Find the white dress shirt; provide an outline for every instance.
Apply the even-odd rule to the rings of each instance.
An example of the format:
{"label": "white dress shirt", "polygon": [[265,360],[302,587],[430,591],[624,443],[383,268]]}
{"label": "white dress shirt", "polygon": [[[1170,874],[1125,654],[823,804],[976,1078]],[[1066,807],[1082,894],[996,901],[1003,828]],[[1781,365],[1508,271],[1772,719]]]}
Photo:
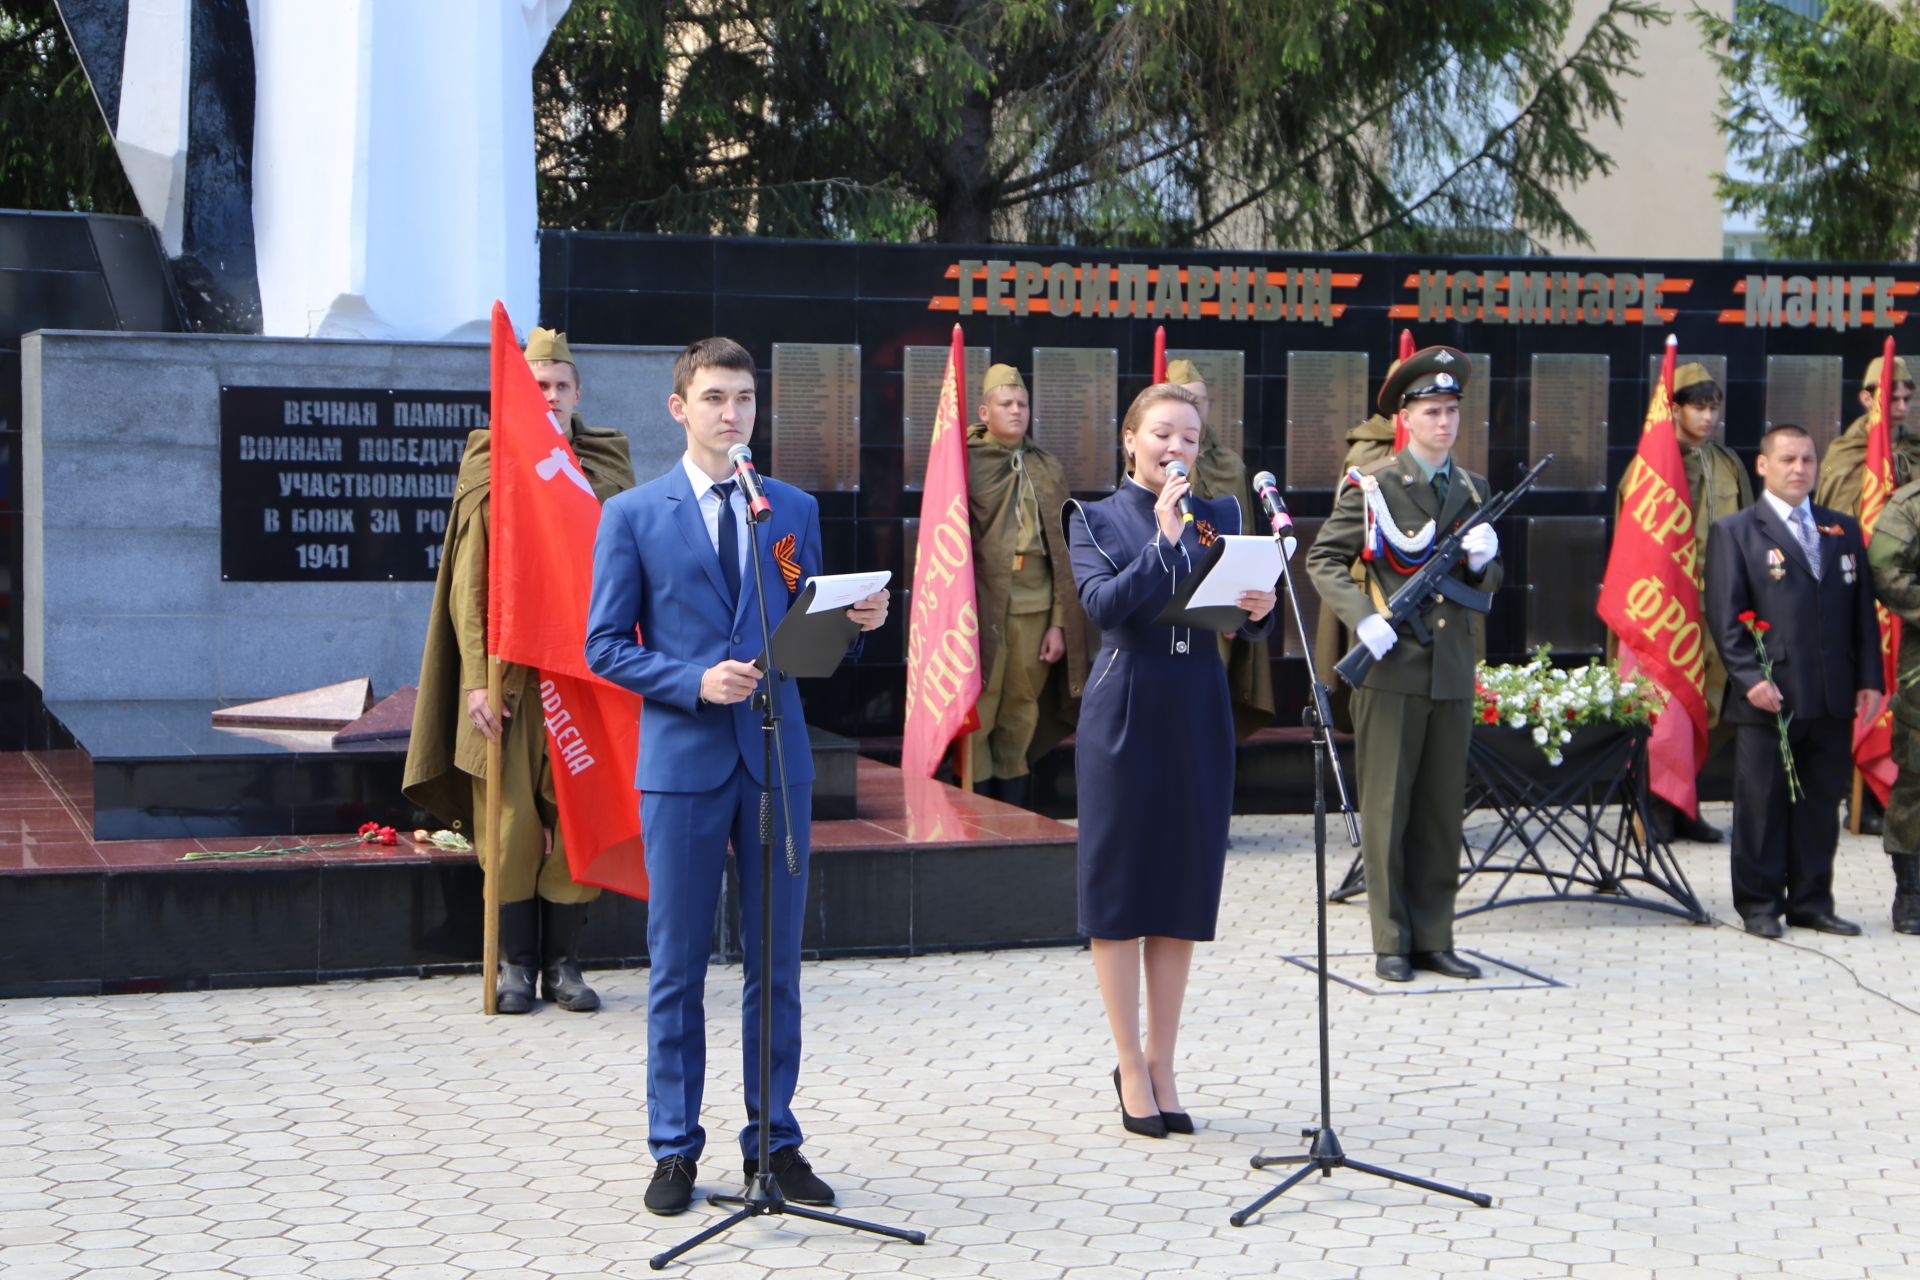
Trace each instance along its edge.
{"label": "white dress shirt", "polygon": [[[682,463],[701,513],[711,546],[717,557],[719,548],[719,520],[721,516],[721,499],[715,488],[716,482],[691,461],[690,455],[683,455]],[[748,561],[749,536],[746,528],[746,507],[736,484],[730,506],[736,525],[737,543],[742,582],[746,580]]]}
{"label": "white dress shirt", "polygon": [[[1823,563],[1821,536],[1812,514],[1810,500],[1805,498],[1796,506],[1791,506],[1770,491],[1762,488],[1762,496],[1789,531],[1801,544],[1802,550],[1810,555],[1810,566],[1816,578],[1822,577]],[[1803,538],[1800,527],[1796,522],[1795,512],[1802,513],[1812,540],[1811,551]]]}

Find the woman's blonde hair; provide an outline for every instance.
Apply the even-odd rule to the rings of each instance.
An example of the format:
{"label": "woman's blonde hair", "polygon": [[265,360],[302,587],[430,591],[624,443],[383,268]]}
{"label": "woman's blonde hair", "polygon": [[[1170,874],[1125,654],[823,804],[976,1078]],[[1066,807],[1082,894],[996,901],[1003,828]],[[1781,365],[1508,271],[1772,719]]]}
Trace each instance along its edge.
{"label": "woman's blonde hair", "polygon": [[1149,386],[1138,395],[1129,407],[1122,422],[1120,435],[1125,461],[1125,470],[1130,475],[1133,469],[1132,453],[1125,450],[1125,442],[1139,427],[1146,414],[1154,405],[1168,401],[1178,402],[1193,408],[1204,426],[1204,417],[1201,412],[1199,397],[1180,384],[1158,383]]}

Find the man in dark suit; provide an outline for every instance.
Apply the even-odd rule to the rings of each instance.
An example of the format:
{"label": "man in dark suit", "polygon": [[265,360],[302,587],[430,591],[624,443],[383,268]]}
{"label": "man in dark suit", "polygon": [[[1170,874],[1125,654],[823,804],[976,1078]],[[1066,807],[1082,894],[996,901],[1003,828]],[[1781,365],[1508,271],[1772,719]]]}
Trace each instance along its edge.
{"label": "man in dark suit", "polygon": [[[1714,523],[1708,536],[1705,593],[1708,624],[1731,678],[1722,717],[1735,725],[1736,776],[1731,863],[1734,902],[1750,934],[1782,938],[1781,912],[1790,925],[1843,935],[1859,934],[1859,926],[1835,916],[1831,884],[1840,801],[1852,771],[1852,725],[1877,713],[1883,684],[1873,586],[1857,521],[1808,501],[1816,476],[1815,445],[1806,430],[1782,424],[1765,433],[1756,469],[1765,487],[1760,502]],[[1792,715],[1787,733],[1803,795],[1791,801],[1775,717],[1784,710]],[[1766,679],[1747,619],[1767,623],[1764,641],[1774,674]]]}
{"label": "man in dark suit", "polygon": [[[743,1052],[748,1120],[739,1137],[749,1180],[757,1173],[756,1127],[762,1105],[770,1110],[772,1172],[786,1200],[830,1205],[834,1195],[800,1153],[801,1131],[792,1110],[800,1057],[799,953],[806,884],[813,767],[800,700],[791,681],[778,682],[781,732],[801,872],[775,867],[771,908],[762,899],[758,818],[764,770],[759,714],[748,703],[762,676],[753,663],[762,646],[745,495],[739,493],[727,451],[751,438],[755,416],[755,366],[749,353],[727,338],[694,342],[676,359],[669,410],[686,431],[687,452],[668,473],[607,503],[597,534],[586,655],[592,671],[644,698],[637,776],[649,883],[648,1103],[650,1147],[657,1165],[643,1202],[654,1214],[675,1215],[689,1206],[706,1133],[698,1122],[705,1077],[704,979],[729,841],[739,870],[741,938],[744,949]],[[821,539],[816,501],[803,491],[770,478],[764,481],[773,516],[761,526],[759,550],[769,623],[777,625],[807,580],[821,572]],[[759,1097],[760,1000],[772,999],[772,1098]],[[866,631],[885,622],[888,598],[882,591],[847,612]],[[773,956],[760,956],[761,910],[774,912]],[[783,808],[776,798],[774,849],[787,846]]]}

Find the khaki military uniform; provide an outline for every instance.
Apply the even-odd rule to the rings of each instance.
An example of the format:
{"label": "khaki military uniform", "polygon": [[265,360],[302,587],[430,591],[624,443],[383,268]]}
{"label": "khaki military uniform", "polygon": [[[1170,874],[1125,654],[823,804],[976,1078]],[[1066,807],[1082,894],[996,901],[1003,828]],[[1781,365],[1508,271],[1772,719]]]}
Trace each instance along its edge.
{"label": "khaki military uniform", "polygon": [[1867,553],[1878,601],[1903,621],[1896,690],[1889,693],[1893,707],[1892,754],[1899,771],[1886,807],[1883,843],[1888,853],[1905,854],[1920,853],[1920,480],[1897,489],[1881,514]]}
{"label": "khaki military uniform", "polygon": [[[467,716],[467,692],[488,686],[487,627],[490,431],[470,434],[442,553],[402,791],[441,820],[471,834],[477,849],[485,848],[486,743]],[[508,663],[503,668],[503,707],[508,714],[502,738],[501,903],[509,904],[538,898],[558,905],[591,902],[601,890],[575,883],[569,871],[556,803],[536,670]],[[626,437],[616,430],[588,428],[576,414],[569,423],[569,438],[583,470],[601,502],[634,484]]]}
{"label": "khaki military uniform", "polygon": [[[1451,950],[1474,694],[1481,615],[1450,600],[1439,600],[1426,615],[1433,643],[1421,645],[1403,627],[1398,642],[1352,694],[1364,863],[1374,948],[1380,956]],[[1308,570],[1323,603],[1351,632],[1368,613],[1384,613],[1386,602],[1407,578],[1384,557],[1362,561],[1365,498],[1361,486],[1346,484],[1308,557]],[[1362,470],[1376,481],[1389,512],[1404,535],[1436,520],[1436,540],[1451,532],[1488,498],[1486,480],[1453,464],[1444,505],[1410,452],[1378,460]],[[1496,557],[1476,579],[1461,563],[1454,574],[1478,589],[1491,592],[1499,587],[1503,568]]]}
{"label": "khaki military uniform", "polygon": [[[969,505],[974,535],[977,606],[981,620],[981,664],[986,676],[976,708],[981,728],[971,737],[975,781],[1027,776],[1031,763],[1070,731],[1090,664],[1086,623],[1072,584],[1071,567],[1056,519],[1068,495],[1063,471],[1054,457],[1028,440],[1013,449],[993,439],[983,423],[973,425],[968,437]],[[1045,635],[1052,626],[1063,629],[1067,653],[1058,663],[1048,663],[1039,655]]]}
{"label": "khaki military uniform", "polygon": [[[1829,446],[1820,466],[1812,500],[1817,504],[1859,518],[1867,445],[1868,415],[1864,414],[1855,419]],[[1920,478],[1920,438],[1903,431],[1893,439],[1893,463],[1896,486]]]}

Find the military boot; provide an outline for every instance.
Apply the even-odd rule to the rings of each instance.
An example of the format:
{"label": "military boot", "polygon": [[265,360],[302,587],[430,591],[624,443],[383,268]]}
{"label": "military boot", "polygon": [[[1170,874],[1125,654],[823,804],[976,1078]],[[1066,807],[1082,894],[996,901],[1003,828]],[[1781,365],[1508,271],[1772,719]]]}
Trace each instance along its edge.
{"label": "military boot", "polygon": [[1891,915],[1895,932],[1906,934],[1920,934],[1920,853],[1896,853],[1890,855],[1896,882]]}
{"label": "military boot", "polygon": [[495,1008],[499,1014],[524,1014],[532,1011],[535,1000],[535,975],[539,962],[539,922],[535,900],[502,904],[499,909],[500,965],[496,988]]}
{"label": "military boot", "polygon": [[584,980],[579,965],[579,942],[588,918],[589,904],[561,904],[542,900],[540,904],[542,932],[542,980],[545,997],[563,1010],[575,1012],[592,1012],[600,1007],[599,997]]}

